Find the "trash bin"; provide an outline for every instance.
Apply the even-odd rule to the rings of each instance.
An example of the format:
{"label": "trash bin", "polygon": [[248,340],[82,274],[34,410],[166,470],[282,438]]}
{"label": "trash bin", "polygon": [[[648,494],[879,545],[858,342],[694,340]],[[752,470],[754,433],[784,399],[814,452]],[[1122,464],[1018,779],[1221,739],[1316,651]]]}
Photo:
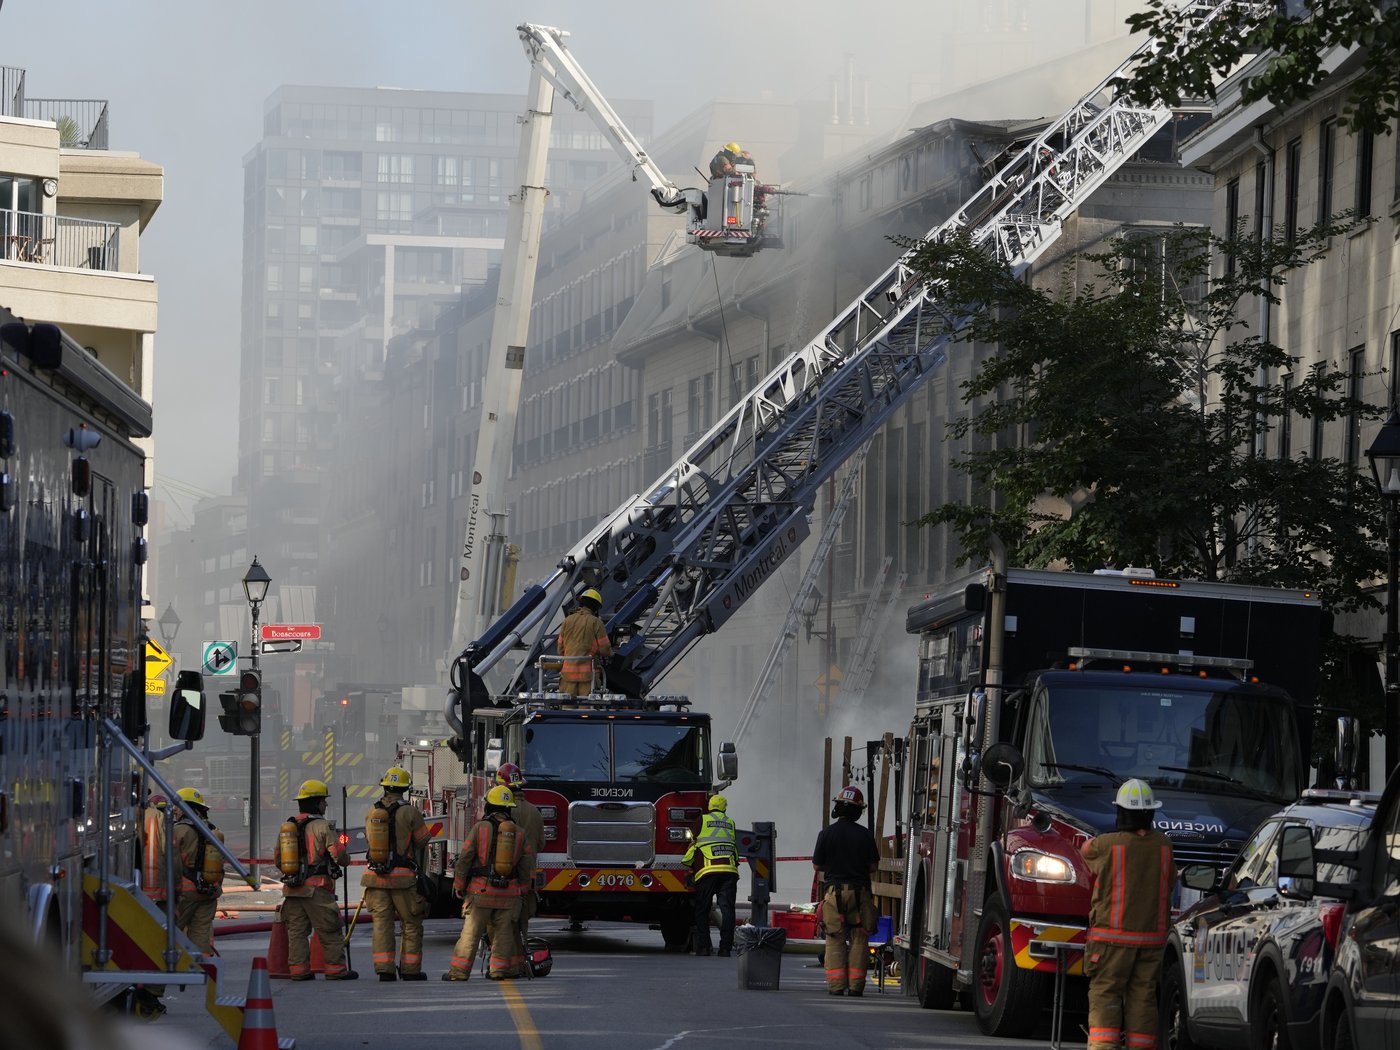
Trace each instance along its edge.
{"label": "trash bin", "polygon": [[762,927],[747,924],[737,927],[735,933],[735,946],[738,953],[738,981],[740,989],[757,990],[778,990],[782,955],[786,943],[787,933],[785,929],[773,927]]}

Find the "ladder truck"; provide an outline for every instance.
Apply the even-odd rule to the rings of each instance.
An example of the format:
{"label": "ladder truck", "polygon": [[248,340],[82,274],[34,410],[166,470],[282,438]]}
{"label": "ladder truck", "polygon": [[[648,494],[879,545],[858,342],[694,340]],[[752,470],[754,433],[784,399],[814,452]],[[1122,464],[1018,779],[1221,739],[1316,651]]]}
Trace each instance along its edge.
{"label": "ladder truck", "polygon": [[146,459],[136,440],[152,434],[152,408],[88,351],[53,324],[27,323],[0,307],[0,587],[4,594],[4,661],[0,665],[0,910],[42,950],[52,950],[96,1000],[150,1015],[162,1009],[140,984],[206,985],[206,1008],[236,1041],[242,1028],[242,1001],[218,995],[219,959],[202,956],[176,927],[174,911],[179,860],[168,848],[161,858],[166,904],[156,905],[141,886],[143,808],[148,790],[166,795],[166,847],[177,813],[183,813],[242,879],[250,875],[157,771],[154,762],[186,750],[204,735],[202,676],[182,671],[171,699],[169,735],[176,743],[153,754],[146,746],[146,637],[140,617],[148,499],[144,486]]}

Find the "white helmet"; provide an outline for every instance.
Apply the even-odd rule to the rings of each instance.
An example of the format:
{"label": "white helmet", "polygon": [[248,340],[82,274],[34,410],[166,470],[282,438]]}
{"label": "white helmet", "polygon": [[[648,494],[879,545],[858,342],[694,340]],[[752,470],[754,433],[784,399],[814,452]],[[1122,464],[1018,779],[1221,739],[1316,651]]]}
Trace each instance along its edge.
{"label": "white helmet", "polygon": [[1124,782],[1119,788],[1114,804],[1121,809],[1132,811],[1156,810],[1162,807],[1162,802],[1156,801],[1151,786],[1141,779],[1133,778]]}

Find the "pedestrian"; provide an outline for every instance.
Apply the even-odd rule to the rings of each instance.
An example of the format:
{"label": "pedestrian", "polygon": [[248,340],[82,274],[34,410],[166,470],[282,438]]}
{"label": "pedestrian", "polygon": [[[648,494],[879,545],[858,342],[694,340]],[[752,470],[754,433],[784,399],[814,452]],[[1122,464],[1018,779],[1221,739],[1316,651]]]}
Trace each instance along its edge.
{"label": "pedestrian", "polygon": [[1115,800],[1116,830],[1093,838],[1081,850],[1091,874],[1091,901],[1083,972],[1089,979],[1089,1050],[1114,1050],[1125,1043],[1134,1050],[1149,1050],[1158,1044],[1157,985],[1164,947],[1170,927],[1170,908],[1175,876],[1170,838],[1152,827],[1155,811],[1161,807],[1146,781],[1130,778],[1120,786]]}
{"label": "pedestrian", "polygon": [[[515,822],[524,838],[528,850],[536,864],[544,846],[544,821],[539,809],[524,796],[523,791],[526,782],[519,766],[508,762],[499,767],[495,777],[496,784],[506,786],[511,790],[515,805],[511,813],[511,819]],[[539,895],[533,877],[522,895],[522,905],[519,923],[519,934],[522,944],[528,944],[528,921],[537,914]]]}
{"label": "pedestrian", "polygon": [[864,809],[863,795],[857,787],[847,785],[834,797],[831,815],[834,822],[819,833],[813,852],[813,865],[822,880],[820,923],[825,932],[824,964],[828,993],[834,996],[862,996],[865,985],[869,937],[875,930],[879,919],[871,889],[871,875],[878,869],[879,853],[872,831],[857,822]]}
{"label": "pedestrian", "polygon": [[[191,818],[182,812],[173,829],[174,844],[178,854],[181,876],[178,888],[176,915],[178,927],[202,953],[209,955],[212,950],[212,929],[224,876],[223,859]],[[177,792],[211,833],[223,841],[223,836],[209,820],[209,808],[198,788],[186,787]]]}
{"label": "pedestrian", "polygon": [[709,932],[709,923],[712,904],[717,904],[720,914],[718,955],[725,958],[731,956],[735,923],[735,906],[738,878],[738,859],[736,827],[732,819],[727,816],[727,801],[721,793],[709,797],[706,813],[702,816],[699,833],[683,857],[683,863],[692,868],[695,891],[694,903],[695,907],[694,955],[707,957],[713,953]]}
{"label": "pedestrian", "polygon": [[347,849],[324,814],[328,804],[328,786],[321,780],[309,779],[302,783],[296,796],[299,812],[286,820],[279,829],[277,855],[283,883],[282,918],[288,929],[288,967],[292,981],[307,981],[315,979],[310,967],[309,935],[313,930],[323,949],[326,980],[356,980],[359,973],[346,967],[341,914],[334,893],[334,883],[348,859]]}
{"label": "pedestrian", "polygon": [[604,625],[598,614],[602,604],[602,597],[596,589],[589,588],[579,597],[576,608],[561,624],[557,642],[557,652],[562,659],[560,688],[561,692],[578,697],[588,697],[593,691],[596,662],[612,658],[612,648]]}
{"label": "pedestrian", "polygon": [[[425,869],[429,833],[421,809],[405,800],[405,793],[411,786],[411,774],[400,766],[388,768],[380,781],[384,793],[366,815],[367,865],[362,881],[364,903],[372,919],[372,955],[374,968],[381,982],[426,980],[422,968],[423,921],[429,906],[419,892],[418,877]],[[395,918],[402,923],[402,940],[395,967]]]}
{"label": "pedestrian", "polygon": [[480,939],[485,935],[490,941],[489,978],[498,980],[507,979],[523,970],[525,960],[518,929],[524,889],[533,875],[533,858],[511,814],[516,802],[510,788],[497,784],[487,791],[483,818],[470,829],[455,863],[454,894],[464,900],[462,931],[455,946],[449,970],[441,977],[445,981],[468,981]]}

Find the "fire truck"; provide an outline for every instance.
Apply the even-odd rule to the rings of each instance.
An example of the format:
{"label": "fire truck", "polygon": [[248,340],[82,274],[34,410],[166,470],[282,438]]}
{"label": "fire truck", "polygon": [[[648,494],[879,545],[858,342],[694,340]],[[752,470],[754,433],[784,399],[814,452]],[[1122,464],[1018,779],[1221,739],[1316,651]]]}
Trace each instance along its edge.
{"label": "fire truck", "polygon": [[1296,799],[1306,783],[1323,620],[1320,602],[1310,592],[1163,579],[1138,570],[1084,574],[1003,567],[986,571],[909,609],[906,629],[918,637],[918,698],[902,771],[904,898],[895,944],[904,954],[906,979],[925,1008],[949,1008],[958,994],[969,997],[982,1031],[995,1036],[1027,1035],[1035,1026],[1057,968],[1081,973],[1091,884],[1079,850],[1093,835],[1113,830],[1115,790],[1128,777],[1145,779],[1163,804],[1155,825],[1172,838],[1176,863],[1226,865],[1262,819]]}
{"label": "fire truck", "polygon": [[[3,595],[4,661],[0,665],[0,911],[31,934],[36,945],[53,950],[99,1001],[139,1005],[134,989],[141,983],[208,984],[208,1007],[235,1039],[241,1029],[242,1007],[217,997],[218,960],[202,958],[174,925],[172,892],[163,910],[141,891],[139,879],[142,812],[148,790],[170,797],[167,828],[181,810],[203,827],[152,764],[190,747],[204,733],[201,675],[183,671],[171,698],[170,736],[178,742],[159,754],[147,750],[145,634],[140,616],[147,513],[144,453],[133,441],[151,435],[152,409],[83,347],[52,324],[27,324],[0,307],[0,591]],[[210,838],[237,874],[248,876],[226,848]],[[166,886],[176,879],[175,863],[166,856]]]}
{"label": "fire truck", "polygon": [[428,870],[438,885],[437,912],[452,906],[451,884],[457,851],[473,823],[480,818],[482,801],[501,763],[514,762],[525,772],[525,797],[540,809],[544,822],[544,847],[535,864],[541,914],[566,917],[576,923],[589,919],[626,920],[658,926],[668,949],[682,950],[693,924],[692,898],[682,861],[709,795],[737,777],[737,757],[731,749],[718,752],[719,771],[712,764],[710,719],[679,696],[652,696],[642,700],[602,692],[585,698],[547,692],[527,693],[508,706],[474,709],[466,737],[471,743],[463,764],[446,748],[407,747],[400,756],[413,776],[415,801],[445,819],[446,842],[434,844]]}

